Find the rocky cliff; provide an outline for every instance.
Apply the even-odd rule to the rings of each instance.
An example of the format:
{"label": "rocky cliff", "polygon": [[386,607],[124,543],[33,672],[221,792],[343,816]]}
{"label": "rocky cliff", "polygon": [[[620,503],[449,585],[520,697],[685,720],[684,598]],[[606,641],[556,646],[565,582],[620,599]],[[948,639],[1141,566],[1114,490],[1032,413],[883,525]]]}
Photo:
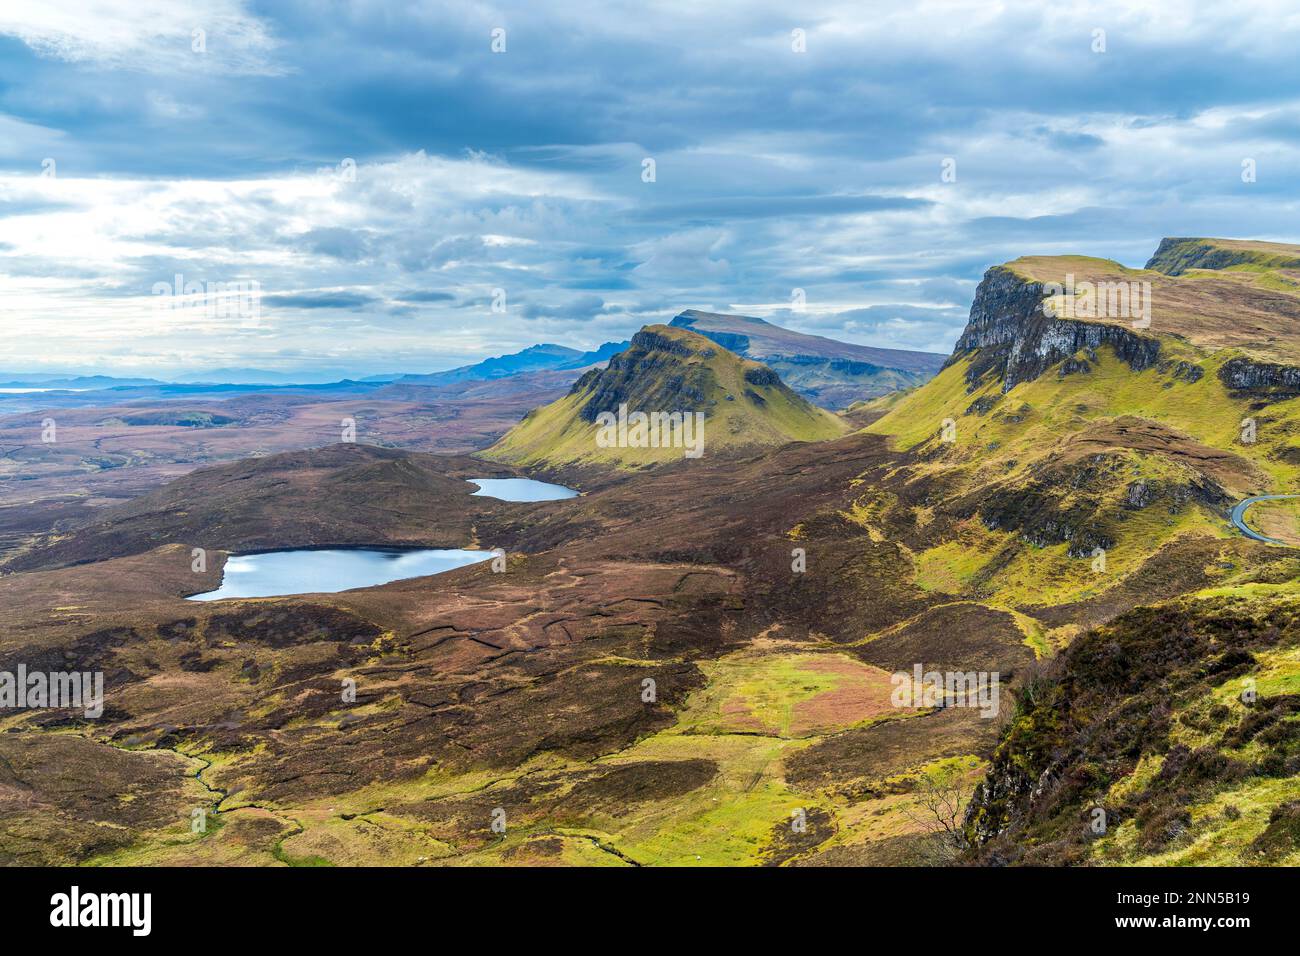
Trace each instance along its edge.
{"label": "rocky cliff", "polygon": [[1082,351],[1091,351],[1108,344],[1135,372],[1156,365],[1160,352],[1159,340],[1139,334],[1124,326],[1049,316],[1042,306],[1047,294],[1043,283],[1032,281],[1003,266],[989,268],[977,289],[966,328],[956,344],[950,363],[978,349],[967,375],[972,388],[990,374],[1000,377],[1004,394],[1018,383],[1035,379],[1053,365]]}
{"label": "rocky cliff", "polygon": [[1243,397],[1271,400],[1284,400],[1300,395],[1300,367],[1255,361],[1244,358],[1234,358],[1225,363],[1219,371],[1219,378],[1227,388]]}
{"label": "rocky cliff", "polygon": [[645,328],[634,335],[627,349],[611,358],[606,368],[589,370],[572,387],[570,394],[585,399],[578,415],[586,422],[595,422],[599,413],[618,409],[621,403],[637,408],[709,411],[714,405],[711,369],[707,363],[717,352],[708,346],[699,352],[705,363],[682,362],[693,354],[691,344],[681,339]]}

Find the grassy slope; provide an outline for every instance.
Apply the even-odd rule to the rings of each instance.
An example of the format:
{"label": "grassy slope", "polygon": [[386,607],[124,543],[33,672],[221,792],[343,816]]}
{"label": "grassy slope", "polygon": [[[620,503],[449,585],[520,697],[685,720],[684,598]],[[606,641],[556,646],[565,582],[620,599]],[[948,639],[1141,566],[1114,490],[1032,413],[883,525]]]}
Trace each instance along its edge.
{"label": "grassy slope", "polygon": [[[1010,812],[1012,831],[985,850],[1008,860],[1047,865],[1065,862],[1105,865],[1300,865],[1300,620],[1300,589],[1293,580],[1265,595],[1251,586],[1215,590],[1156,609],[1139,609],[1070,647],[1055,673],[1020,695],[1009,733],[994,759],[993,780],[1047,781],[1027,813],[1025,800],[1003,802],[1001,793],[979,808],[980,820]],[[1096,807],[1104,808],[1108,824],[1105,834],[1093,834],[1085,824]],[[1242,699],[1247,687],[1257,696]]]}
{"label": "grassy slope", "polygon": [[[689,345],[692,353],[679,359],[681,367],[704,371],[707,385],[704,455],[783,444],[792,441],[818,441],[839,437],[848,427],[833,413],[817,408],[785,388],[752,385],[744,381],[745,372],[762,366],[734,355],[699,335],[680,329],[654,325],[653,332]],[[596,443],[597,426],[581,419],[578,413],[590,399],[590,389],[567,396],[532,412],[484,454],[489,458],[523,466],[602,465],[628,469],[677,461],[683,457],[682,448],[600,448]],[[632,402],[628,411],[696,411],[702,403],[687,398],[673,408],[641,408]],[[759,394],[765,401],[761,407],[745,399],[746,390]]]}
{"label": "grassy slope", "polygon": [[[1176,451],[1204,445],[1233,455],[1206,469],[1233,500],[1252,494],[1300,492],[1296,448],[1300,434],[1300,400],[1258,404],[1229,395],[1216,374],[1225,362],[1241,354],[1285,362],[1300,354],[1293,337],[1261,335],[1251,308],[1238,331],[1222,321],[1245,298],[1271,293],[1293,297],[1298,289],[1294,250],[1238,246],[1230,264],[1212,271],[1191,267],[1177,279],[1088,257],[1027,258],[1011,263],[1012,270],[1035,281],[1112,277],[1153,281],[1157,317],[1150,332],[1162,340],[1161,360],[1195,363],[1204,373],[1192,384],[1159,367],[1136,373],[1104,347],[1088,372],[1059,377],[1055,369],[1002,395],[997,380],[967,392],[968,358],[956,362],[926,386],[899,398],[866,430],[886,435],[918,460],[901,474],[906,481],[943,478],[944,502],[913,510],[919,527],[936,520],[946,503],[965,494],[1030,485],[1055,461],[1069,456],[1073,440],[1119,422],[1147,421],[1180,436],[1167,447],[1089,447],[1116,456],[1123,465],[1111,489],[1062,490],[1062,501],[1091,497],[1090,506],[1112,515],[1106,573],[1094,573],[1087,558],[1070,558],[1065,544],[1036,547],[1012,532],[988,530],[977,517],[956,524],[939,541],[911,554],[916,585],[1011,611],[1079,601],[1105,594],[1169,544],[1187,536],[1223,542],[1222,560],[1205,571],[1220,582],[1191,598],[1185,618],[1192,630],[1228,627],[1250,654],[1234,669],[1206,676],[1203,656],[1168,668],[1162,642],[1173,640],[1171,627],[1119,624],[1110,640],[1134,642],[1122,660],[1140,661],[1148,653],[1160,670],[1138,686],[1103,695],[1094,714],[1088,694],[1076,688],[1059,701],[1021,706],[1003,760],[1031,762],[1040,755],[1063,754],[1068,762],[1052,773],[1083,792],[1042,800],[1053,809],[1022,823],[1009,852],[1043,864],[1067,861],[1135,865],[1300,864],[1300,716],[1284,713],[1300,696],[1300,660],[1294,629],[1272,623],[1286,606],[1300,607],[1299,563],[1281,549],[1259,549],[1274,565],[1235,566],[1228,548],[1241,540],[1220,507],[1123,509],[1120,497],[1135,479],[1176,483],[1196,476],[1196,467]],[[1072,738],[1057,725],[1067,698],[1081,725],[1106,726],[1120,737],[1147,708],[1170,702],[1169,725],[1134,731],[1134,752],[1105,741],[1111,731]],[[1078,625],[1045,630],[1028,613],[1015,614],[1029,644],[1046,657],[1084,634]],[[1287,501],[1257,505],[1250,520],[1284,538],[1296,537],[1300,507]],[[1239,697],[1246,680],[1253,680],[1265,710],[1285,714],[1254,736],[1244,729],[1266,719]],[[1106,806],[1113,826],[1105,837],[1093,840],[1076,821],[1093,805]],[[877,517],[900,507],[895,496],[868,490],[855,511]],[[1206,316],[1195,309],[1205,294],[1220,295],[1226,312]],[[1257,422],[1257,442],[1240,442],[1241,421],[1249,416]],[[938,441],[944,419],[957,423],[955,444]],[[1103,682],[1109,675],[1089,664],[1078,673]],[[1076,757],[1069,750],[1073,738],[1092,742]],[[969,408],[978,401],[989,406],[983,415]],[[1026,781],[1047,769],[1034,763]],[[1087,642],[1069,649],[1084,655]],[[1164,766],[1172,752],[1180,763]]]}
{"label": "grassy slope", "polygon": [[[1052,372],[1011,389],[985,416],[966,411],[977,399],[997,400],[1001,383],[991,381],[971,394],[966,391],[966,359],[953,364],[928,385],[905,396],[889,413],[866,429],[891,436],[899,447],[934,456],[918,466],[918,474],[941,474],[955,484],[954,493],[995,486],[1015,487],[1031,481],[1037,468],[1071,436],[1089,426],[1129,416],[1156,421],[1200,444],[1228,451],[1245,463],[1224,479],[1225,490],[1234,495],[1297,490],[1300,469],[1279,457],[1300,436],[1300,398],[1255,410],[1247,401],[1230,398],[1214,373],[1233,352],[1206,354],[1173,340],[1166,340],[1167,357],[1199,362],[1205,370],[1199,381],[1189,384],[1155,368],[1136,373],[1105,348],[1091,371],[1060,378]],[[1175,536],[1187,534],[1229,538],[1237,536],[1223,517],[1202,507],[1190,507],[1175,515],[1160,507],[1126,512],[1112,500],[1118,542],[1107,552],[1107,575],[1093,574],[1089,560],[1067,557],[1065,544],[1036,548],[1022,542],[1015,557],[981,585],[993,602],[1018,607],[1083,599],[1113,586]],[[987,530],[976,518],[949,541],[916,555],[917,583],[929,589],[962,594],[981,570],[1015,536]],[[1176,480],[1188,477],[1186,465],[1157,452],[1121,450],[1128,467],[1124,482],[1117,482],[1108,496],[1118,500],[1131,479]],[[1257,421],[1257,442],[1243,445],[1239,440],[1241,419],[1251,416]],[[943,420],[955,420],[957,441],[947,447],[937,439]]]}
{"label": "grassy slope", "polygon": [[[446,774],[435,770],[407,783],[387,783],[297,806],[247,805],[237,798],[225,800],[203,836],[192,834],[185,820],[126,851],[107,854],[92,862],[99,865],[136,865],[222,863],[305,865],[432,865],[565,864],[592,865],[740,865],[767,862],[776,843],[785,846],[782,861],[821,846],[854,847],[883,837],[925,834],[924,811],[918,804],[918,780],[939,775],[973,785],[985,765],[973,756],[926,761],[880,784],[881,792],[866,797],[829,790],[798,790],[785,781],[783,759],[828,736],[886,719],[916,719],[923,711],[899,713],[889,705],[889,674],[840,653],[809,653],[802,646],[773,644],[743,650],[704,664],[710,682],[686,700],[675,724],[614,755],[585,763],[547,754],[513,770]],[[651,761],[660,766],[709,760],[718,770],[704,785],[668,798],[607,802],[579,800],[537,816],[520,803],[516,787],[527,781],[561,781],[562,788],[594,769],[635,766]],[[480,807],[509,806],[509,826],[503,836],[460,841],[391,808],[431,801],[473,799]],[[271,854],[248,849],[256,828],[280,827],[281,837]],[[786,835],[793,812],[802,808],[810,821],[805,847]],[[204,753],[204,781],[219,783],[228,755]]]}

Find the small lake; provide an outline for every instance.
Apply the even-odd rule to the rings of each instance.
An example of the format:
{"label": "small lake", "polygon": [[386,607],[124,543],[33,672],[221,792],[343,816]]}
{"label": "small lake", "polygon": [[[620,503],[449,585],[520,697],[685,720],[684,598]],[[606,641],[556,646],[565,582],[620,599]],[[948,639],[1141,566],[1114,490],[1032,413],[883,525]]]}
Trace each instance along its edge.
{"label": "small lake", "polygon": [[578,491],[559,485],[523,478],[509,478],[507,479],[467,479],[470,483],[478,486],[479,490],[472,494],[512,502],[535,502],[566,499],[578,496]]}
{"label": "small lake", "polygon": [[491,559],[493,552],[456,549],[395,550],[391,549],[335,549],[331,550],[294,550],[229,557],[225,566],[221,586],[217,590],[191,596],[188,600],[207,601],[229,598],[267,597],[307,593],[333,592],[379,585],[394,581],[440,573]]}

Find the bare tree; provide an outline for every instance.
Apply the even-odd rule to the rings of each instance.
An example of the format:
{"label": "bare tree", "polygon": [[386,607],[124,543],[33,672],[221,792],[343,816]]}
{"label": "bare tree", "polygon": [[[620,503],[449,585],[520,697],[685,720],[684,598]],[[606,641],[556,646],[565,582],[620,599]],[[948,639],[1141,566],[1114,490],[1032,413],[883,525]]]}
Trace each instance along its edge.
{"label": "bare tree", "polygon": [[951,865],[970,846],[961,823],[970,789],[962,782],[962,772],[955,768],[946,768],[934,773],[921,772],[917,780],[915,805],[903,811],[929,837],[921,842],[919,852],[928,865]]}

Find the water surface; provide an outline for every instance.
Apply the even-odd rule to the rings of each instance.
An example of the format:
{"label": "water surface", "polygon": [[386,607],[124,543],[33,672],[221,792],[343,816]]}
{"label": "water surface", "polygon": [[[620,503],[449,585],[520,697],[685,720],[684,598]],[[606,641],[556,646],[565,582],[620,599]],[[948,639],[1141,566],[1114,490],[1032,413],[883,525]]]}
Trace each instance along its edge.
{"label": "water surface", "polygon": [[560,485],[548,483],[526,478],[510,478],[506,479],[467,479],[473,484],[479,486],[479,490],[472,494],[513,502],[535,502],[565,499],[577,496],[578,492]]}
{"label": "water surface", "polygon": [[334,592],[383,584],[393,581],[435,574],[491,559],[493,552],[456,549],[397,550],[391,549],[335,549],[331,550],[292,550],[229,557],[221,585],[217,590],[191,596],[190,600],[207,601],[228,598],[266,597],[305,593]]}

